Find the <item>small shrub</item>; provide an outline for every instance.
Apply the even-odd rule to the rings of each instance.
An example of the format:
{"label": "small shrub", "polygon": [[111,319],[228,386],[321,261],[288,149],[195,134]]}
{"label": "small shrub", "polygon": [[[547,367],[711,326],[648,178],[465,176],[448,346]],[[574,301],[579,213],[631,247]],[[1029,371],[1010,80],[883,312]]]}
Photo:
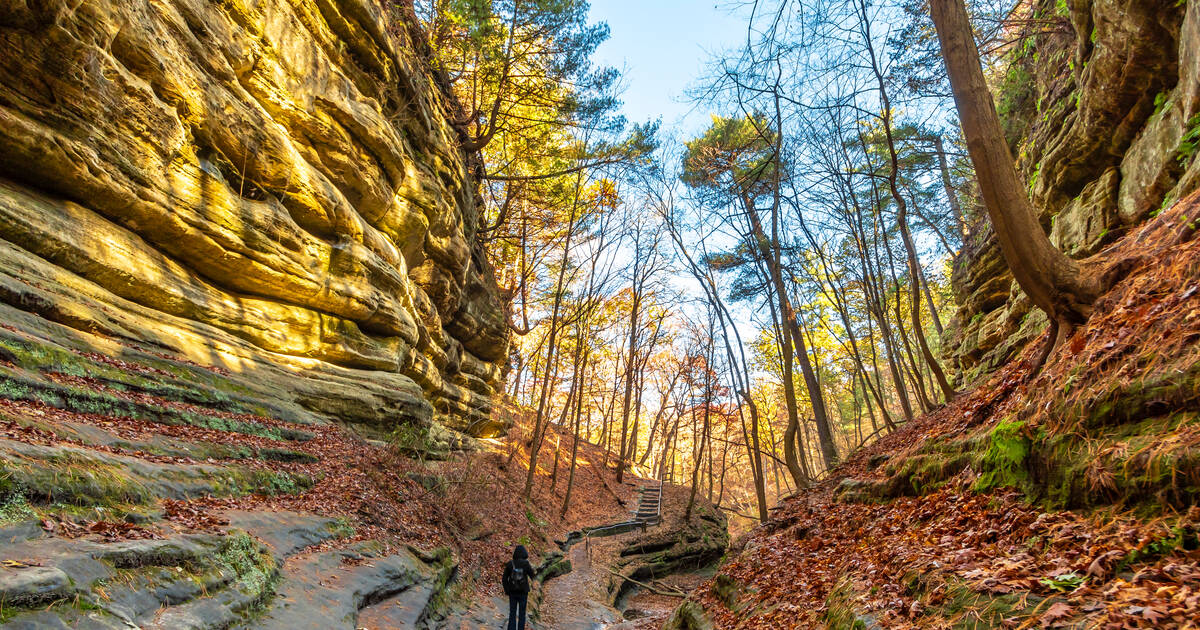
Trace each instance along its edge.
{"label": "small shrub", "polygon": [[1181,166],[1186,165],[1195,153],[1198,145],[1200,145],[1200,112],[1190,118],[1187,123],[1188,129],[1180,141],[1177,151],[1177,161]]}
{"label": "small shrub", "polygon": [[404,454],[422,459],[432,450],[429,427],[410,424],[405,424],[397,427],[391,432],[390,441],[394,448]]}
{"label": "small shrub", "polygon": [[347,517],[342,516],[336,519],[327,526],[329,531],[335,538],[344,539],[352,538],[356,532],[356,528],[351,520]]}
{"label": "small shrub", "polygon": [[1052,590],[1064,593],[1069,593],[1079,588],[1087,579],[1073,572],[1041,579],[1039,582]]}
{"label": "small shrub", "polygon": [[314,484],[312,478],[306,475],[286,472],[264,471],[254,471],[241,485],[248,491],[274,496],[284,494],[299,494],[311,488]]}
{"label": "small shrub", "polygon": [[273,592],[278,573],[273,556],[249,535],[244,532],[229,534],[222,542],[215,558],[216,565],[234,573],[237,577],[237,587],[249,594],[264,598]]}
{"label": "small shrub", "polygon": [[37,515],[22,492],[18,491],[10,491],[0,502],[0,523],[5,523],[18,522],[35,518]]}
{"label": "small shrub", "polygon": [[713,591],[718,600],[725,604],[728,608],[732,609],[736,606],[738,598],[739,586],[735,579],[726,574],[722,573],[715,576],[713,587]]}
{"label": "small shrub", "polygon": [[528,521],[534,528],[543,528],[548,527],[549,523],[532,512],[532,510],[527,509],[525,514]]}

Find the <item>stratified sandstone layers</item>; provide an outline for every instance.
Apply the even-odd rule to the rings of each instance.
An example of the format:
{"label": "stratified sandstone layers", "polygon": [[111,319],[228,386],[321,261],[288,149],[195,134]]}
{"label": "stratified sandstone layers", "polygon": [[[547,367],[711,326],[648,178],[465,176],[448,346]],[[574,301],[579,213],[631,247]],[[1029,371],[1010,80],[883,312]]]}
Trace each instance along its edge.
{"label": "stratified sandstone layers", "polygon": [[[1019,168],[1028,183],[1030,195],[1054,244],[1077,259],[1096,254],[1129,230],[1200,187],[1200,161],[1196,160],[1200,131],[1200,3],[1171,0],[1081,0],[1068,3],[1040,0],[1034,3],[1038,31],[1011,53],[1012,63],[994,93]],[[945,342],[945,352],[966,381],[995,369],[1044,329],[1045,320],[1016,287],[987,224],[981,224],[965,244],[952,276],[959,312]]]}
{"label": "stratified sandstone layers", "polygon": [[32,314],[104,340],[156,348],[229,370],[320,417],[386,429],[400,423],[437,421],[465,432],[484,431],[507,346],[507,326],[493,272],[475,238],[479,220],[473,183],[444,109],[444,95],[423,68],[405,20],[378,0],[0,0],[0,321],[20,326]]}

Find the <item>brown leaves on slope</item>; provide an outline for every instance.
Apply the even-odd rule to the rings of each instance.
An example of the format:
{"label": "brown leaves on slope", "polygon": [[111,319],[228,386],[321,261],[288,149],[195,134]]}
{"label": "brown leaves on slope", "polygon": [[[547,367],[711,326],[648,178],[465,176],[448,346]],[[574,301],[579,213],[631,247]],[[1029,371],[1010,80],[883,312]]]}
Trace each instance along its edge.
{"label": "brown leaves on slope", "polygon": [[[810,628],[823,626],[830,604],[848,596],[853,610],[872,616],[885,628],[949,628],[958,620],[971,624],[991,615],[999,626],[1014,628],[1200,628],[1200,509],[1193,505],[1181,515],[1164,508],[1162,517],[1148,519],[1114,505],[1105,511],[1042,513],[1013,490],[979,494],[970,490],[976,474],[967,469],[936,492],[879,505],[844,504],[833,501],[833,488],[842,478],[879,479],[886,471],[867,465],[871,455],[887,453],[896,461],[934,442],[966,438],[1005,418],[1019,418],[1040,435],[1071,434],[1087,441],[1091,432],[1165,414],[1200,411],[1197,368],[1200,353],[1200,240],[1178,240],[1179,227],[1200,210],[1200,195],[1195,195],[1101,255],[1110,260],[1123,260],[1124,277],[1098,304],[1092,319],[1073,334],[1040,373],[1031,378],[1028,361],[1014,361],[948,405],[909,424],[858,453],[822,485],[785,502],[768,523],[745,539],[745,551],[720,570],[740,586],[732,610],[711,581],[696,595],[721,628]],[[1159,438],[1149,449],[1186,453],[1200,446],[1194,418]],[[1103,470],[1098,468],[1092,487],[1105,488]],[[1175,460],[1177,468],[1196,465],[1193,460]],[[1185,469],[1180,483],[1196,485]]]}
{"label": "brown leaves on slope", "polygon": [[810,493],[788,503],[774,519],[796,524],[770,533],[760,527],[746,542],[746,551],[719,571],[744,586],[733,611],[718,597],[710,581],[698,596],[719,627],[747,629],[805,628],[822,626],[829,596],[845,576],[853,578],[857,610],[872,615],[886,628],[947,628],[970,611],[946,605],[952,600],[970,595],[982,605],[1001,597],[1019,595],[1028,605],[1014,607],[1009,627],[1065,627],[1085,620],[1090,628],[1183,628],[1200,616],[1200,551],[1168,548],[1182,527],[1200,531],[1200,508],[1195,508],[1172,528],[1161,521],[1146,523],[1130,517],[1107,514],[1039,513],[1014,492],[979,494],[968,491],[972,477],[966,473],[954,483],[920,498],[902,498],[884,506],[834,503],[828,491]]}

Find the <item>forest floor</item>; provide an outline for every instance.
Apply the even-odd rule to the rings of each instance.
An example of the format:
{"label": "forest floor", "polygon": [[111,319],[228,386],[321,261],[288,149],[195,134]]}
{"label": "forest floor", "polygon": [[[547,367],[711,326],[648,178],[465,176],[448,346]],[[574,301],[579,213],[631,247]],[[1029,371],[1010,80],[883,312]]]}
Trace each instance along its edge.
{"label": "forest floor", "polygon": [[857,452],[820,484],[781,502],[769,521],[735,543],[728,562],[693,595],[718,628],[1103,628],[1200,628],[1200,621],[1200,363],[1200,240],[1191,237],[1200,202],[1193,196],[1101,255],[1101,260],[1133,260],[1117,285],[1098,303],[1094,316],[1059,347],[1039,374],[1030,369],[1035,347],[942,407]]}
{"label": "forest floor", "polygon": [[[393,546],[452,547],[461,557],[459,570],[474,579],[472,585],[482,594],[498,593],[500,567],[509,559],[513,545],[523,541],[535,551],[548,549],[554,538],[579,527],[607,521],[627,511],[634,487],[616,483],[614,474],[598,465],[603,456],[598,447],[582,442],[571,508],[564,518],[560,513],[566,485],[564,466],[561,479],[551,486],[551,471],[540,466],[531,501],[521,499],[528,462],[528,450],[522,449],[510,464],[513,449],[485,440],[485,450],[433,461],[407,457],[386,444],[366,440],[336,425],[295,425],[261,416],[221,413],[221,417],[251,426],[310,434],[312,438],[297,441],[181,425],[167,425],[128,417],[71,412],[36,401],[0,400],[0,437],[32,444],[81,447],[102,452],[132,456],[149,461],[180,465],[229,463],[266,474],[262,478],[303,480],[293,493],[289,487],[226,497],[203,496],[190,500],[164,501],[164,522],[147,525],[82,517],[73,509],[57,515],[53,509],[38,511],[47,529],[66,536],[87,536],[101,530],[107,540],[153,537],[161,534],[220,529],[229,523],[222,515],[226,511],[310,512],[344,519],[354,533],[324,546],[349,545],[362,540],[382,540]],[[156,455],[137,448],[100,444],[46,428],[92,426],[131,445],[152,444],[161,437],[197,444],[219,444],[230,452],[228,458]],[[194,411],[196,407],[143,394],[116,393],[118,397]],[[53,378],[98,391],[110,391],[104,384],[85,378],[53,374]],[[290,460],[245,458],[241,452],[283,451]]]}

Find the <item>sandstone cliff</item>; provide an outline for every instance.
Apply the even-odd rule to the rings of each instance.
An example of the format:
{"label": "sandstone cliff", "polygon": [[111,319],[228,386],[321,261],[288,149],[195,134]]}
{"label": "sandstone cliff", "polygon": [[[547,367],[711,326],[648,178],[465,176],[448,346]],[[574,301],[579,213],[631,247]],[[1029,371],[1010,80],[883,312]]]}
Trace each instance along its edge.
{"label": "sandstone cliff", "polygon": [[27,2],[0,0],[0,321],[23,328],[50,326],[43,319],[78,330],[85,343],[152,348],[229,371],[247,386],[314,420],[332,419],[380,429],[435,420],[473,434],[488,431],[489,402],[507,352],[506,324],[493,273],[475,236],[479,221],[474,185],[445,111],[445,96],[425,71],[405,21],[378,0],[102,0]]}
{"label": "sandstone cliff", "polygon": [[[1172,0],[1038,0],[1034,4],[1038,30],[1011,51],[1005,76],[999,78],[993,91],[1018,165],[1053,242],[1070,255],[1081,258],[1096,254],[1123,234],[1200,187],[1200,166],[1194,158],[1200,130],[1200,5]],[[969,235],[951,276],[959,309],[946,339],[945,351],[966,381],[997,368],[1044,328],[1046,318],[1018,291],[985,220]]]}

